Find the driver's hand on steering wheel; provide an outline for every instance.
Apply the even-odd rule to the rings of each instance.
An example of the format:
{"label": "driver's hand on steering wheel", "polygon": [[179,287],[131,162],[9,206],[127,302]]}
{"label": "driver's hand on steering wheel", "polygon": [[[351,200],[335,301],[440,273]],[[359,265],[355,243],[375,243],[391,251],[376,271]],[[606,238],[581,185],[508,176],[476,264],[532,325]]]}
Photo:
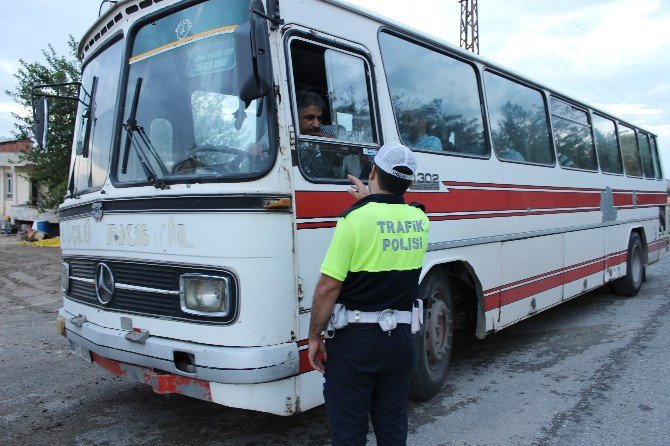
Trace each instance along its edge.
{"label": "driver's hand on steering wheel", "polygon": [[248,150],[248,154],[251,156],[257,157],[262,160],[267,160],[269,157],[268,151],[266,149],[262,144],[254,144],[250,146]]}

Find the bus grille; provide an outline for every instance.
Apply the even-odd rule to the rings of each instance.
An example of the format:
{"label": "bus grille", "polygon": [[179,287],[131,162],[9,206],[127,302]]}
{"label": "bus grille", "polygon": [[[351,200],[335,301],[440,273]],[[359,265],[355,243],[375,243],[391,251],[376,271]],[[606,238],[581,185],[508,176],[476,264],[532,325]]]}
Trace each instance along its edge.
{"label": "bus grille", "polygon": [[[70,265],[69,289],[66,298],[103,309],[127,313],[131,313],[164,318],[222,324],[229,323],[237,316],[237,280],[231,273],[220,269],[144,262],[67,257],[62,260]],[[182,274],[200,274],[227,277],[231,285],[231,310],[227,317],[209,317],[186,313],[181,310],[179,291],[179,279]],[[125,289],[116,285],[111,303],[104,305],[97,298],[94,284],[96,265],[102,262],[110,267],[116,284],[128,285],[144,289]]]}

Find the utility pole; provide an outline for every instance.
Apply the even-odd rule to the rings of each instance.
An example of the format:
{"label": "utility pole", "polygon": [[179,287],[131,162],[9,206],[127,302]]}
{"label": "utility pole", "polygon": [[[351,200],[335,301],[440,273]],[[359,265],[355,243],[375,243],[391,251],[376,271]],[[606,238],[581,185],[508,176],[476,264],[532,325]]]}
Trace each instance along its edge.
{"label": "utility pole", "polygon": [[460,38],[460,47],[473,52],[479,55],[478,15],[478,8],[477,6],[478,0],[459,0],[461,7]]}

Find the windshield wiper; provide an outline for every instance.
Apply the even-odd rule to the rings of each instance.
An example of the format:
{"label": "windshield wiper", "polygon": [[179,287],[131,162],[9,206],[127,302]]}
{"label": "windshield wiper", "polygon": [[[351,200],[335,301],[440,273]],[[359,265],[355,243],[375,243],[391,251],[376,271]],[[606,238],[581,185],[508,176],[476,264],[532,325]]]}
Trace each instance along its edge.
{"label": "windshield wiper", "polygon": [[121,170],[122,175],[127,172],[129,153],[131,144],[135,151],[141,166],[149,182],[158,189],[168,189],[169,187],[155,172],[149,162],[144,150],[134,137],[135,134],[139,135],[139,139],[149,151],[157,162],[164,176],[169,173],[167,168],[151,143],[143,127],[137,125],[136,117],[139,99],[143,78],[138,76],[136,84],[129,116],[127,121],[123,126],[127,133],[126,143],[124,149]]}

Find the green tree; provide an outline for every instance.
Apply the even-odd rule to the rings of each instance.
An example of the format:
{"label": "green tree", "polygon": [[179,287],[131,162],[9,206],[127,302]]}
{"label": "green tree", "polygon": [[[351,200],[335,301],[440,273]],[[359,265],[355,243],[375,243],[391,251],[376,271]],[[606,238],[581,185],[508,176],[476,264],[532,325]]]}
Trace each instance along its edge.
{"label": "green tree", "polygon": [[[47,143],[46,151],[35,144],[26,152],[20,154],[19,160],[35,165],[29,179],[39,185],[45,187],[46,191],[37,197],[37,208],[41,211],[54,209],[63,201],[67,188],[70,157],[77,106],[77,101],[61,99],[49,99],[49,109]],[[20,68],[14,76],[17,81],[16,89],[4,92],[25,108],[30,112],[24,116],[12,114],[16,121],[14,135],[18,139],[35,139],[33,127],[32,100],[31,94],[33,86],[38,85],[80,81],[81,65],[76,55],[77,44],[73,37],[68,36],[69,55],[58,55],[50,44],[42,51],[44,62],[27,62],[22,59],[19,60]],[[79,89],[75,87],[68,87],[60,90],[61,95],[76,97]]]}

